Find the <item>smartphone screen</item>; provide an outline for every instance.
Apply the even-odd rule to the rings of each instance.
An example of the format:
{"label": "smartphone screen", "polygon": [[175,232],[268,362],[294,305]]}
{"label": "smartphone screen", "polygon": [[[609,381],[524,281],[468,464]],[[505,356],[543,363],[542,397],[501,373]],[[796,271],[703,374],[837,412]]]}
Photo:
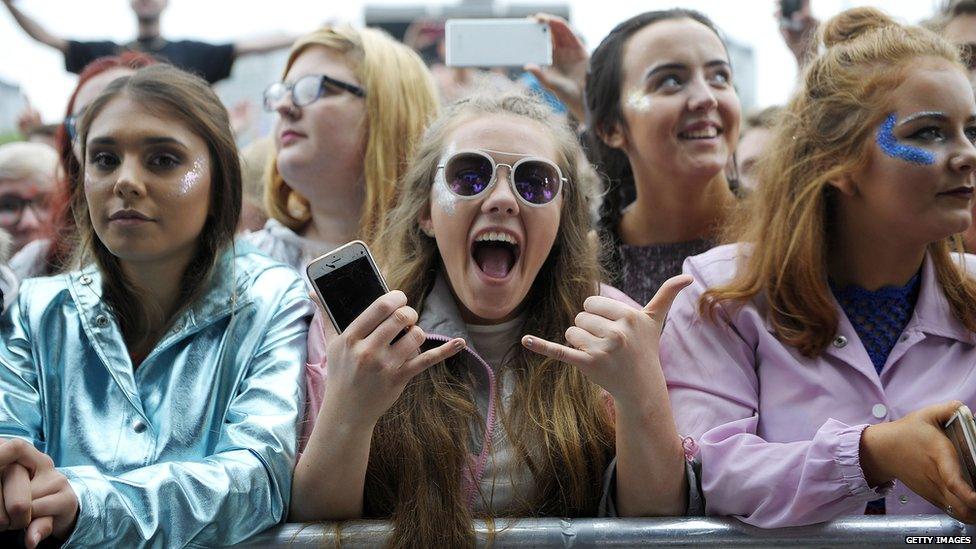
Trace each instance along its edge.
{"label": "smartphone screen", "polygon": [[340,332],[344,331],[352,321],[385,292],[380,280],[375,273],[367,257],[362,256],[314,280],[320,295],[331,313],[338,327]]}

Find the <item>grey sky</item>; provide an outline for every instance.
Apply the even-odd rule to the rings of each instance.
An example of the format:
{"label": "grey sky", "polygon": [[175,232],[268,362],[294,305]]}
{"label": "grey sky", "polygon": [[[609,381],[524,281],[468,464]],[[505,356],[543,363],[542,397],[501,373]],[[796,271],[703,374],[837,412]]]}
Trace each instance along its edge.
{"label": "grey sky", "polygon": [[[759,78],[757,100],[760,105],[780,103],[788,97],[795,75],[794,61],[779,36],[773,15],[776,0],[566,0],[571,8],[573,22],[586,39],[590,48],[594,47],[616,23],[639,12],[679,5],[700,10],[709,15],[731,37],[754,48]],[[448,4],[454,2],[434,0],[346,0],[338,1],[304,0],[245,1],[239,0],[172,0],[162,22],[164,35],[171,38],[191,38],[215,42],[230,41],[237,37],[282,31],[301,33],[327,21],[362,23],[363,5],[389,5]],[[0,9],[0,80],[20,85],[48,123],[62,117],[67,98],[74,86],[77,77],[65,72],[61,53],[34,42],[19,29],[5,8]],[[66,38],[130,40],[135,36],[135,22],[127,0],[18,0],[17,5],[51,31]],[[876,5],[904,21],[915,22],[932,14],[939,0],[812,0],[815,15],[823,19],[843,9],[857,5]],[[532,4],[545,3],[549,0],[531,0]]]}

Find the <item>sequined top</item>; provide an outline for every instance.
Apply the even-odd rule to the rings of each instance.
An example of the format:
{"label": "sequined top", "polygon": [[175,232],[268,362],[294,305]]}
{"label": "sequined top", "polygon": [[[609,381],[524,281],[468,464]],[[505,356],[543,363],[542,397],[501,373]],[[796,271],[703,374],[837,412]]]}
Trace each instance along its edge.
{"label": "sequined top", "polygon": [[620,269],[620,289],[641,305],[648,303],[663,283],[668,279],[681,273],[684,260],[689,257],[703,253],[716,245],[712,240],[698,239],[691,241],[644,246],[618,245],[621,260]]}
{"label": "sequined top", "polygon": [[0,320],[0,437],[19,437],[50,456],[79,499],[77,523],[64,547],[150,547],[216,546],[237,543],[281,521],[286,516],[304,395],[303,370],[306,357],[307,322],[313,310],[306,287],[294,271],[238,244],[237,253],[225,253],[218,263],[211,288],[177,318],[137,370],[133,368],[118,323],[102,299],[102,277],[96,268],[25,281],[16,301]]}

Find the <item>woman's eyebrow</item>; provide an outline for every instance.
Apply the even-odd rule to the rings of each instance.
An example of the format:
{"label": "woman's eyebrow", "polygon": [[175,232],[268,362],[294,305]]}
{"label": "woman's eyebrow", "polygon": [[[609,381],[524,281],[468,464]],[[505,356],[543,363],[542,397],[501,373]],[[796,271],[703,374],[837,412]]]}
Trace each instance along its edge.
{"label": "woman's eyebrow", "polygon": [[[687,70],[689,65],[678,62],[665,62],[661,64],[655,65],[648,69],[644,76],[644,80],[649,79],[659,72],[671,70]],[[730,67],[730,63],[725,60],[721,59],[714,59],[703,64],[707,68],[712,68],[719,66]]]}
{"label": "woman's eyebrow", "polygon": [[917,120],[928,118],[940,121],[944,121],[948,119],[946,113],[939,111],[924,111],[915,113],[906,117],[900,122],[898,124],[899,127],[913,122]]}

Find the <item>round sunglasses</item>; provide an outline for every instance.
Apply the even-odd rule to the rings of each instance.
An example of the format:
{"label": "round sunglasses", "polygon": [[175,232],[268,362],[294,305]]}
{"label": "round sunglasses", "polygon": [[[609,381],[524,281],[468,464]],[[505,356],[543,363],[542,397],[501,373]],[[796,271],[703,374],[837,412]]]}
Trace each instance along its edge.
{"label": "round sunglasses", "polygon": [[512,164],[496,163],[492,157],[480,151],[472,150],[462,150],[452,155],[436,167],[443,172],[444,180],[448,189],[460,198],[475,198],[489,190],[497,182],[497,170],[501,165],[509,168],[509,182],[513,192],[521,201],[530,206],[543,206],[553,201],[559,193],[564,182],[568,182],[557,165],[546,159],[534,157],[523,158]]}

